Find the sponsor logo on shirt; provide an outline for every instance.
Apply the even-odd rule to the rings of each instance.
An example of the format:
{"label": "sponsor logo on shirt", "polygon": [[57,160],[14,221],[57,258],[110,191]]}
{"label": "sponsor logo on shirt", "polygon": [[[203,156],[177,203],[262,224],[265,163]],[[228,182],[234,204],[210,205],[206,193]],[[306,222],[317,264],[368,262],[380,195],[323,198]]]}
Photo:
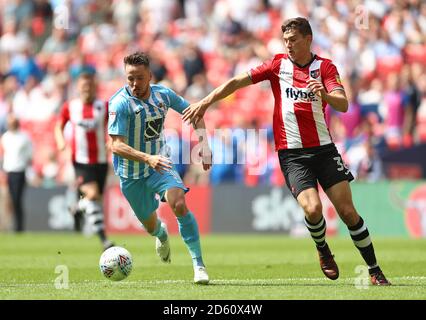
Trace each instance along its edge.
{"label": "sponsor logo on shirt", "polygon": [[164,118],[160,117],[161,118],[152,118],[145,120],[144,137],[145,141],[148,141],[157,140],[160,136],[162,130]]}
{"label": "sponsor logo on shirt", "polygon": [[98,126],[99,124],[97,120],[95,119],[83,119],[78,122],[77,125],[83,128],[88,131],[90,131],[95,130]]}
{"label": "sponsor logo on shirt", "polygon": [[291,99],[295,101],[310,102],[314,101],[318,101],[318,100],[314,92],[303,90],[296,90],[293,88],[286,88],[286,90],[285,90],[287,98]]}

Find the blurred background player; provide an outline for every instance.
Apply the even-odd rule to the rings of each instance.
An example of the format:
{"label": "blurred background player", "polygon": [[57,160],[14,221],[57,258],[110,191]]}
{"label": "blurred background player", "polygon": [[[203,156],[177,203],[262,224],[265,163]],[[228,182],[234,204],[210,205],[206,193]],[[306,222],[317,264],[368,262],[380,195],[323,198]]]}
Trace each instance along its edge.
{"label": "blurred background player", "polygon": [[27,134],[20,130],[19,125],[19,121],[13,114],[9,114],[7,118],[7,130],[1,138],[1,145],[3,156],[3,169],[7,174],[7,178],[8,188],[12,203],[15,225],[14,227],[16,232],[20,232],[24,231],[24,219],[23,196],[26,184],[26,171],[27,167],[31,166],[32,154],[32,144],[30,139]]}
{"label": "blurred background player", "polygon": [[85,233],[97,233],[105,250],[114,244],[108,240],[105,233],[102,197],[108,171],[107,156],[107,139],[106,129],[108,118],[108,104],[96,98],[96,92],[95,69],[89,66],[82,66],[78,72],[77,85],[78,97],[67,102],[63,105],[60,116],[55,128],[55,136],[58,149],[63,152],[67,146],[63,132],[65,125],[70,121],[72,128],[71,150],[72,162],[74,167],[76,180],[78,187],[79,199],[76,207],[71,210],[74,215],[76,229],[80,230],[83,217],[85,222]]}
{"label": "blurred background player", "polygon": [[331,60],[322,58],[311,52],[312,30],[308,20],[304,18],[287,19],[281,27],[287,54],[278,54],[272,59],[249,71],[236,76],[217,88],[199,103],[193,104],[185,111],[184,120],[199,121],[208,107],[239,89],[266,80],[270,81],[275,100],[273,123],[276,150],[278,153],[281,169],[286,179],[287,186],[305,212],[305,223],[317,247],[322,271],[329,279],[336,280],[339,276],[338,267],[325,239],[326,229],[326,222],[323,216],[322,206],[318,191],[318,182],[333,204],[340,217],[347,226],[352,239],[368,266],[372,285],[390,285],[378,265],[369,232],[363,220],[358,214],[353,204],[349,182],[354,179],[344,163],[333,142],[325,118],[325,106],[330,105],[338,112],[347,112],[348,102],[337,69]]}
{"label": "blurred background player", "polygon": [[[152,77],[148,56],[141,52],[137,52],[124,58],[124,62],[127,84],[110,98],[108,131],[112,139],[111,147],[113,154],[113,161],[115,173],[120,177],[120,189],[148,233],[156,238],[156,250],[162,261],[169,264],[171,260],[170,246],[166,226],[157,216],[156,211],[159,205],[156,194],[160,196],[161,201],[167,202],[176,216],[180,233],[189,251],[193,261],[194,277],[194,282],[198,284],[208,284],[209,278],[202,257],[198,225],[192,212],[188,210],[185,201],[185,193],[189,191],[184,185],[172,162],[169,158],[171,155],[165,141],[163,130],[166,115],[169,107],[180,113],[190,105],[186,100],[179,96],[172,90],[161,85],[150,85]],[[204,121],[199,121],[196,127],[204,130],[197,130],[200,145],[204,146],[201,150],[202,159],[204,170],[208,170],[211,165],[211,153],[205,132]]]}

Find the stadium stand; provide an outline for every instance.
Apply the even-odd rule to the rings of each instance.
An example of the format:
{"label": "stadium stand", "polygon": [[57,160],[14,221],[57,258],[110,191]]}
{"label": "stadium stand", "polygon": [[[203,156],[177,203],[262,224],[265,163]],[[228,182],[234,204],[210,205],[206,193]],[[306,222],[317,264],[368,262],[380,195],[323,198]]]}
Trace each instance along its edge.
{"label": "stadium stand", "polygon": [[[97,68],[99,81],[99,95],[106,100],[123,84],[122,56],[137,49],[149,52],[153,60],[155,81],[166,83],[191,101],[201,97],[233,75],[255,66],[283,50],[280,26],[283,20],[296,16],[308,17],[314,29],[314,52],[325,57],[333,57],[351,99],[351,110],[345,115],[328,110],[327,117],[330,124],[332,136],[355,174],[362,167],[353,154],[361,154],[379,161],[382,150],[396,150],[426,142],[426,3],[420,0],[383,2],[370,0],[358,1],[331,1],[321,0],[293,1],[263,0],[238,1],[226,0],[209,1],[189,0],[115,0],[101,1],[93,0],[47,1],[16,0],[0,2],[0,130],[4,133],[4,120],[7,112],[14,112],[21,118],[22,126],[31,136],[35,146],[34,171],[43,176],[42,166],[56,151],[53,138],[53,122],[64,100],[74,95],[74,71],[81,64],[90,64]],[[206,115],[208,129],[227,128],[263,128],[269,130],[272,122],[272,97],[267,83],[238,92],[220,103]],[[250,177],[244,167],[245,178],[230,179],[235,183],[284,185],[275,162],[271,159],[264,176]],[[205,179],[194,179],[191,174],[204,174],[186,167],[187,181],[209,181]],[[267,138],[265,151],[272,156],[273,150],[272,139]],[[57,157],[59,168],[66,168],[65,157]],[[172,127],[180,127],[179,117],[174,117]],[[58,172],[57,183],[61,184],[65,175]],[[368,179],[368,174],[359,171],[359,179]],[[371,173],[370,179],[383,176]]]}

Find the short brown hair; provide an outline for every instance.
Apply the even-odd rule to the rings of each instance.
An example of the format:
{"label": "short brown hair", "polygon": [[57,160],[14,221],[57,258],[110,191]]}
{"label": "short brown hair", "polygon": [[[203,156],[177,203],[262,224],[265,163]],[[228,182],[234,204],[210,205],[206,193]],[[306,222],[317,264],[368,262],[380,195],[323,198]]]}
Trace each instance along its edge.
{"label": "short brown hair", "polygon": [[295,18],[289,19],[285,21],[284,22],[281,27],[282,32],[284,33],[289,30],[294,29],[300,32],[303,36],[312,35],[312,30],[308,20],[302,17],[299,17]]}
{"label": "short brown hair", "polygon": [[150,62],[147,54],[143,52],[138,51],[125,57],[124,58],[124,64],[127,65],[132,65],[134,66],[139,65],[143,65],[147,67],[149,67]]}

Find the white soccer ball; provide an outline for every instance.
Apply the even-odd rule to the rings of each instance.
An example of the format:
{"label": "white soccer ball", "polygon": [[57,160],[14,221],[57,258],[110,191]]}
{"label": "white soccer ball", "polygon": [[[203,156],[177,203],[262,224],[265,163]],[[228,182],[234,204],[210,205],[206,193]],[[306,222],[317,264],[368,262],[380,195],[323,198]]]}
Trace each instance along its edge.
{"label": "white soccer ball", "polygon": [[133,261],[132,262],[132,257],[128,250],[122,247],[114,246],[104,251],[100,258],[99,265],[101,271],[104,276],[109,279],[115,281],[119,281],[125,279],[131,273]]}

